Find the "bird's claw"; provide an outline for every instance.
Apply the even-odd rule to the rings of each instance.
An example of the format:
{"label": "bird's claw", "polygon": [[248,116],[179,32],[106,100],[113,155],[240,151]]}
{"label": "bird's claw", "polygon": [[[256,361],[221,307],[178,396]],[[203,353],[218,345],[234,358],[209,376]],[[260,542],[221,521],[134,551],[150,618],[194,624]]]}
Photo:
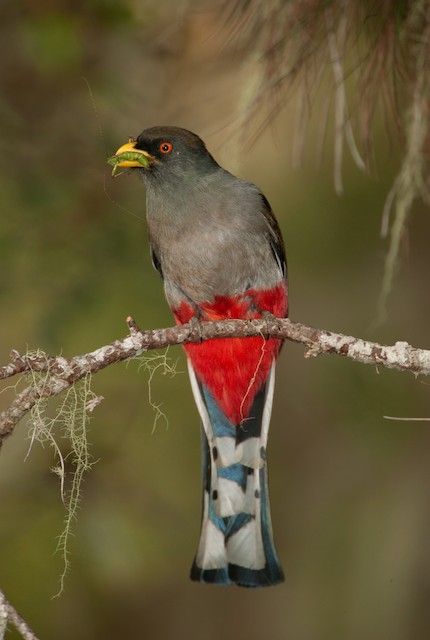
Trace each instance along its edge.
{"label": "bird's claw", "polygon": [[267,310],[261,310],[261,314],[262,318],[268,320],[272,321],[277,320],[277,317],[269,311]]}
{"label": "bird's claw", "polygon": [[[274,322],[278,320],[278,318],[268,310],[261,310],[261,318],[268,322]],[[269,330],[267,334],[267,339],[271,338],[270,337]]]}
{"label": "bird's claw", "polygon": [[198,343],[202,343],[203,339],[201,323],[197,315],[192,316],[189,321],[190,333],[190,337],[193,342]]}

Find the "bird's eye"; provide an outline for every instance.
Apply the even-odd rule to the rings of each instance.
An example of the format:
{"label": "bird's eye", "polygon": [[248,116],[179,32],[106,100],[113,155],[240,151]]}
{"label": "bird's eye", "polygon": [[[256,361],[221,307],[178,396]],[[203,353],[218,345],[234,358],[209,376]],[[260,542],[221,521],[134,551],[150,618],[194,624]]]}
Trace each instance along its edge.
{"label": "bird's eye", "polygon": [[172,150],[172,145],[170,142],[164,141],[166,142],[162,142],[159,146],[159,149],[161,153],[166,154],[170,153]]}

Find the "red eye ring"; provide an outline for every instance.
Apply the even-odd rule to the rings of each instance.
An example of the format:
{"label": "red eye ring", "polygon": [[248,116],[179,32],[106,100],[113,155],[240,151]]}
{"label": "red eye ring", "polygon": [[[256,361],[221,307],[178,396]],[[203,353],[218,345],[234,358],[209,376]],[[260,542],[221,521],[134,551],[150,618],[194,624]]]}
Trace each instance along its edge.
{"label": "red eye ring", "polygon": [[163,141],[159,146],[159,149],[161,153],[166,154],[170,153],[172,151],[172,147],[173,148],[171,143],[167,141]]}

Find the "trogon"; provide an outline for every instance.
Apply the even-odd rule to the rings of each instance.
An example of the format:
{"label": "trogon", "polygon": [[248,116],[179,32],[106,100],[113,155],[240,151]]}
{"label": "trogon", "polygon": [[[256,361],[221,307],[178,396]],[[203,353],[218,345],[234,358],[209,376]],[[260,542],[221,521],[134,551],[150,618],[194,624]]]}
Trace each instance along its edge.
{"label": "trogon", "polygon": [[[168,126],[160,126],[147,129],[116,152],[116,165],[139,172],[146,186],[146,213],[153,264],[163,279],[166,298],[178,324],[229,319],[251,319],[270,314],[285,318],[288,312],[287,271],[284,245],[279,227],[268,201],[257,186],[233,175],[219,166],[199,137],[185,129]],[[191,579],[205,583],[259,587],[273,585],[283,581],[283,574],[274,545],[269,502],[266,452],[275,378],[275,365],[281,346],[281,340],[258,337],[216,339],[185,345],[191,386],[202,423],[203,463],[203,503],[200,541],[191,571]]]}

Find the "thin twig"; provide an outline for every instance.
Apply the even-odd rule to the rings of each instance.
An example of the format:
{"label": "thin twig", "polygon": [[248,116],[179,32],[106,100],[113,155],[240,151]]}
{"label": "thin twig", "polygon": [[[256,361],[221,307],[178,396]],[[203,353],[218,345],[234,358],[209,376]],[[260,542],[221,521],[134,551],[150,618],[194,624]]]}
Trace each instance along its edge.
{"label": "thin twig", "polygon": [[2,591],[0,589],[0,640],[3,640],[7,629],[8,623],[12,624],[17,630],[24,640],[39,640],[27,623],[18,613],[12,605],[8,601]]}
{"label": "thin twig", "polygon": [[399,421],[410,421],[423,422],[430,421],[430,417],[406,417],[386,416],[384,414],[383,418],[388,420]]}

